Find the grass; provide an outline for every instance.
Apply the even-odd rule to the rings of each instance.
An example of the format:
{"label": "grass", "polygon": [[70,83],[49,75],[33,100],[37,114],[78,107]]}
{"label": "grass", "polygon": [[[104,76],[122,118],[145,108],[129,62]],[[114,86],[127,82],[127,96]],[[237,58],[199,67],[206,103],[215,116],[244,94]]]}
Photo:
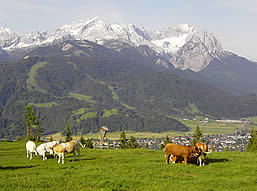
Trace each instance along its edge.
{"label": "grass", "polygon": [[73,93],[69,93],[70,96],[81,101],[84,101],[90,103],[96,103],[96,101],[91,98],[93,97],[81,94]]}
{"label": "grass", "polygon": [[[184,133],[171,131],[167,132],[156,133],[152,132],[140,132],[130,131],[126,131],[126,136],[128,137],[132,136],[136,138],[160,138],[164,139],[167,135],[172,136],[176,136],[187,135]],[[107,132],[106,137],[107,139],[112,140],[119,140],[120,138],[121,131],[118,131],[114,132]],[[88,138],[99,139],[99,132],[95,133],[89,133],[84,135],[83,134],[84,138]],[[61,133],[58,133],[47,136],[50,138],[52,135],[53,139],[60,140],[60,139],[64,140],[65,136],[64,137]],[[80,135],[73,135],[72,138],[80,140],[78,139],[82,136]],[[78,121],[79,122],[80,122],[79,118]]]}
{"label": "grass", "polygon": [[89,112],[85,114],[80,117],[80,120],[85,120],[91,118],[96,118],[97,112]]}
{"label": "grass", "polygon": [[110,110],[105,110],[103,116],[104,117],[108,117],[114,115],[116,115],[120,112],[116,109],[112,109]]}
{"label": "grass", "polygon": [[195,114],[200,114],[201,113],[198,109],[194,104],[190,104],[186,109],[188,113]]}
{"label": "grass", "polygon": [[251,117],[250,120],[251,121],[256,125],[257,125],[257,116],[253,117]]}
{"label": "grass", "polygon": [[119,101],[119,97],[117,93],[115,92],[113,87],[112,86],[108,86],[109,90],[110,89],[113,96],[113,98],[115,101]]}
{"label": "grass", "polygon": [[133,110],[137,109],[136,108],[128,105],[122,102],[120,104],[127,108],[128,109]]}
{"label": "grass", "polygon": [[242,124],[243,123],[231,123],[219,122],[212,120],[208,120],[210,121],[206,122],[198,120],[187,120],[179,119],[180,122],[191,128],[191,131],[188,133],[192,133],[194,132],[197,125],[201,128],[200,129],[203,133],[204,134],[231,134],[236,132],[238,127],[239,130]]}
{"label": "grass", "polygon": [[85,113],[87,111],[93,110],[90,108],[80,108],[80,109],[73,111],[72,110],[72,115],[71,116],[81,115]]}
{"label": "grass", "polygon": [[[236,133],[238,127],[239,131],[242,124],[243,123],[230,123],[218,122],[209,120],[208,122],[205,122],[197,120],[188,120],[178,119],[179,121],[188,126],[192,129],[188,132],[170,131],[158,133],[150,132],[144,132],[126,131],[126,134],[128,137],[133,136],[136,138],[164,138],[168,135],[169,136],[188,136],[193,134],[195,130],[197,125],[200,127],[200,131],[205,135],[212,134],[229,134]],[[111,140],[116,140],[120,138],[121,131],[116,131],[118,132],[107,132],[107,138]],[[99,133],[99,132],[95,133],[90,133],[82,136],[89,138],[93,138],[98,139]],[[62,137],[57,133],[56,135],[52,135],[52,136],[56,136],[57,140],[58,140],[64,137]],[[76,110],[76,112],[74,111],[73,115],[77,112],[83,111],[83,109],[79,110]],[[79,121],[80,123],[80,119],[76,119]],[[251,130],[251,127],[247,127],[250,128]]]}
{"label": "grass", "polygon": [[124,103],[120,101],[118,94],[114,91],[114,87],[110,86],[107,87],[111,90],[112,96],[115,101],[119,101],[119,103],[128,109],[133,110],[135,110],[135,108]]}
{"label": "grass", "polygon": [[[168,135],[179,136],[183,134],[180,132],[173,132],[175,131],[165,132],[158,133],[150,132],[140,132],[130,131],[126,131],[126,136],[128,137],[132,136],[136,138],[164,138]],[[106,137],[111,140],[116,140],[120,139],[120,136],[121,132],[119,131],[115,132],[109,133],[108,131]],[[86,137],[93,138],[97,139],[99,134],[100,133],[91,133],[84,136]]]}
{"label": "grass", "polygon": [[27,80],[27,88],[32,91],[35,90],[43,92],[46,92],[38,86],[36,81],[37,71],[41,68],[42,68],[47,64],[49,63],[45,62],[38,62],[37,64],[33,65],[29,73],[29,78]]}
{"label": "grass", "polygon": [[36,104],[34,103],[32,104],[39,108],[48,108],[58,105],[58,103],[54,102],[49,102],[47,103],[36,103]]}
{"label": "grass", "polygon": [[182,164],[165,164],[164,152],[141,149],[131,150],[115,150],[81,149],[81,161],[71,162],[72,158],[72,154],[66,154],[65,159],[65,165],[57,164],[57,160],[52,158],[44,161],[35,157],[31,160],[27,159],[25,153],[25,143],[14,143],[0,142],[0,184],[1,190],[93,190],[105,190],[107,191],[120,190],[188,190],[192,191],[197,190],[256,190],[257,184],[257,162],[256,153],[225,152],[219,153],[212,153],[208,155],[208,159],[209,163],[203,167],[190,164],[187,167]]}

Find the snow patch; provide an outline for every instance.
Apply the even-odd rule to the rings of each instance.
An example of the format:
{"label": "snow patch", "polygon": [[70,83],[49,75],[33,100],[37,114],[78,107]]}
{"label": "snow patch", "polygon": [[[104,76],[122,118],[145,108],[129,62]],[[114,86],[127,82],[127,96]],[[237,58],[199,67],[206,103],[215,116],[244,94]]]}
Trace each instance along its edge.
{"label": "snow patch", "polygon": [[172,37],[168,37],[160,40],[152,40],[151,42],[158,47],[162,48],[165,52],[170,52],[175,53],[186,43],[186,39],[188,36],[188,34],[183,34],[177,37],[175,36]]}
{"label": "snow patch", "polygon": [[71,49],[72,47],[73,49],[73,45],[68,43],[67,44],[63,46],[61,50],[63,51],[67,51]]}

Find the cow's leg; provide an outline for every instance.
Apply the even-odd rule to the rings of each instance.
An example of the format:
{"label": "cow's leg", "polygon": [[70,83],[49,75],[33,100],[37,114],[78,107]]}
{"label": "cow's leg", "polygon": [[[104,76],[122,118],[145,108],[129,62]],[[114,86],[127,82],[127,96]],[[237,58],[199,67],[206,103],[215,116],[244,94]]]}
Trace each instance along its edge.
{"label": "cow's leg", "polygon": [[46,160],[47,159],[46,154],[46,152],[43,152],[43,160]]}
{"label": "cow's leg", "polygon": [[81,161],[80,150],[78,149],[79,160]]}
{"label": "cow's leg", "polygon": [[58,163],[60,163],[61,153],[59,153],[58,155],[59,159],[58,157]]}
{"label": "cow's leg", "polygon": [[202,160],[200,156],[199,159],[199,165],[202,166]]}
{"label": "cow's leg", "polygon": [[26,154],[27,152],[27,158],[29,158],[29,151],[27,149]]}
{"label": "cow's leg", "polygon": [[75,160],[75,149],[73,153],[73,158],[72,162],[76,161]]}
{"label": "cow's leg", "polygon": [[64,153],[65,152],[61,153],[62,157],[62,164],[64,164]]}
{"label": "cow's leg", "polygon": [[170,154],[166,154],[166,164],[169,164],[169,158]]}
{"label": "cow's leg", "polygon": [[184,160],[186,166],[187,164],[187,157],[184,157]]}

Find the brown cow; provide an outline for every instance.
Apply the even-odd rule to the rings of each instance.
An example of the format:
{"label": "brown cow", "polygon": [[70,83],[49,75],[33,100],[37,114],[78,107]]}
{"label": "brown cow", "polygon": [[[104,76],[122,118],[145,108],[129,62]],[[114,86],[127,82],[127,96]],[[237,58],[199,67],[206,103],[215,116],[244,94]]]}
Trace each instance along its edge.
{"label": "brown cow", "polygon": [[59,144],[53,147],[53,149],[54,153],[58,155],[59,157],[58,163],[60,163],[60,159],[62,156],[62,164],[64,164],[64,153],[73,153],[73,161],[75,161],[75,151],[77,151],[79,156],[79,160],[81,160],[80,153],[79,143],[83,148],[84,146],[78,141],[74,140],[69,142]]}
{"label": "brown cow", "polygon": [[172,156],[172,160],[174,164],[176,162],[178,157],[182,157],[184,159],[185,165],[187,165],[187,161],[193,156],[198,154],[199,152],[198,148],[195,146],[192,147],[190,146],[179,145],[171,143],[167,143],[165,146],[164,150],[166,153],[166,164],[169,164],[169,159],[171,154]]}

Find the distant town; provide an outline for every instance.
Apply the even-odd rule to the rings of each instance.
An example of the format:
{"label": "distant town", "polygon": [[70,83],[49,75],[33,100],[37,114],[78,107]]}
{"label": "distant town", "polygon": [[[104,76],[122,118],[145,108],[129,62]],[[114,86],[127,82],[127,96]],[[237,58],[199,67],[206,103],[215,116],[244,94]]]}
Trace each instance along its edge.
{"label": "distant town", "polygon": [[[225,120],[215,120],[218,122],[232,123],[236,123],[243,122],[243,124],[241,128],[241,131],[237,131],[236,133],[230,134],[213,134],[205,135],[200,139],[203,141],[207,143],[208,145],[209,150],[213,149],[215,152],[232,151],[238,151],[242,152],[246,150],[250,136],[250,134],[249,130],[247,130],[246,126],[248,122],[246,119],[234,120],[227,119]],[[161,145],[165,145],[164,140],[165,138],[140,138],[136,140],[140,147],[147,148],[154,150],[158,150],[161,149]],[[186,145],[191,145],[192,138],[192,134],[187,136],[168,136],[169,140],[169,142],[171,142],[175,144]],[[119,141],[112,141],[108,140],[103,146],[106,148],[119,148]],[[208,122],[208,118],[205,118],[202,122]],[[99,147],[98,143],[96,141],[95,147]],[[190,120],[188,119],[182,119],[185,120]]]}
{"label": "distant town", "polygon": [[[250,133],[246,132],[248,133],[237,133],[229,135],[220,135],[216,134],[203,136],[202,138],[208,145],[209,150],[214,149],[215,152],[232,151],[239,151],[241,152],[246,150],[249,138],[250,138]],[[153,150],[157,150],[161,149],[161,145],[163,144],[164,146],[164,139],[156,138],[158,139],[150,138],[141,138],[136,140],[139,145],[144,148],[148,148]],[[175,144],[186,145],[190,145],[191,143],[191,136],[170,136],[169,138],[170,142],[174,143]],[[104,143],[104,148],[109,148],[118,149],[120,144],[118,140],[116,141],[111,141]],[[95,143],[95,147],[99,147],[99,145]]]}

